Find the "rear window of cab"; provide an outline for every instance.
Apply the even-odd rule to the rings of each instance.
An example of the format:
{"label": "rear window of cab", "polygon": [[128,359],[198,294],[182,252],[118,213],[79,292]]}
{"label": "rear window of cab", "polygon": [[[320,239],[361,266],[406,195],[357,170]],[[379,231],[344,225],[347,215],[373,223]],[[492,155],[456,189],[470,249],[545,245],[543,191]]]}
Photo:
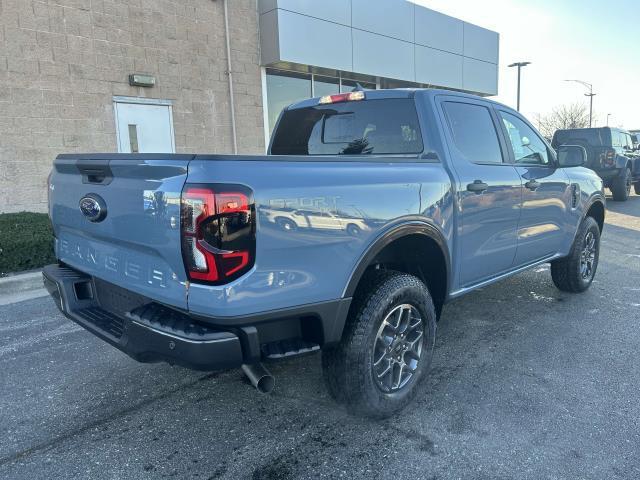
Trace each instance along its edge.
{"label": "rear window of cab", "polygon": [[283,113],[274,135],[270,153],[274,155],[359,155],[382,154],[417,154],[423,152],[423,142],[414,101],[410,99],[379,99],[373,100],[351,101],[287,110]]}

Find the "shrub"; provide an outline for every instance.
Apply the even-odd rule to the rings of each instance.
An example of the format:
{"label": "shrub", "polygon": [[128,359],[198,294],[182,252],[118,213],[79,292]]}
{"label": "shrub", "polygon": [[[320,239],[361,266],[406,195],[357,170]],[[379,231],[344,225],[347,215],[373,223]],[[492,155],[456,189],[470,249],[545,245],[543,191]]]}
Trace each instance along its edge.
{"label": "shrub", "polygon": [[53,250],[53,234],[48,216],[44,214],[27,212],[0,214],[0,276],[5,276],[9,273],[35,269],[56,261]]}

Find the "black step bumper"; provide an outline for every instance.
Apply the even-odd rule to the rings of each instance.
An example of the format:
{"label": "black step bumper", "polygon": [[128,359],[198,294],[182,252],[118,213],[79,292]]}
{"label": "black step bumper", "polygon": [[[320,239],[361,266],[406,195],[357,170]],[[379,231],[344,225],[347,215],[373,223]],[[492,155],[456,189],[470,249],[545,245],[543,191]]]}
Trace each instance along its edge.
{"label": "black step bumper", "polygon": [[140,362],[155,362],[164,361],[197,370],[221,370],[240,367],[244,362],[242,343],[239,335],[230,331],[223,331],[197,322],[186,314],[152,302],[143,302],[129,299],[129,305],[116,314],[112,308],[105,308],[96,288],[96,280],[73,269],[58,265],[49,265],[43,269],[44,285],[64,315],[97,336]]}

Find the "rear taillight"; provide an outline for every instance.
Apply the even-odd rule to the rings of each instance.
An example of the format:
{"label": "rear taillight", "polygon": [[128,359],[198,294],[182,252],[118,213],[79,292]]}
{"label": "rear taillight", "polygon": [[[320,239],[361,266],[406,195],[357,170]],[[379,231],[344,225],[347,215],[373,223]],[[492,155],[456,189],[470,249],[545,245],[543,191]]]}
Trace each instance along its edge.
{"label": "rear taillight", "polygon": [[181,199],[181,247],[186,270],[190,280],[197,283],[223,284],[238,278],[253,267],[255,254],[255,212],[251,190],[244,185],[185,185]]}
{"label": "rear taillight", "polygon": [[604,149],[600,155],[600,161],[602,166],[605,167],[610,167],[614,165],[615,163],[616,151],[613,149]]}

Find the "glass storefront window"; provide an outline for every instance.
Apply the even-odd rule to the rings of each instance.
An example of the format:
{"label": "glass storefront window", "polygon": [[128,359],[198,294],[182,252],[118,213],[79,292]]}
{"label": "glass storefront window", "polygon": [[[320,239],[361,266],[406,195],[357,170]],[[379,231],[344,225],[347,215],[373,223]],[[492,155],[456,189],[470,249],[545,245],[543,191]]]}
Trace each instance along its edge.
{"label": "glass storefront window", "polygon": [[266,76],[268,117],[269,125],[269,134],[271,134],[279,116],[282,110],[289,105],[298,101],[311,97],[311,75],[291,72],[279,71],[267,69]]}
{"label": "glass storefront window", "polygon": [[359,84],[365,89],[376,89],[376,83],[360,81],[317,75],[280,70],[268,68],[266,72],[267,103],[268,115],[268,130],[271,135],[281,111],[291,104],[312,97],[319,97],[341,93],[350,92]]}
{"label": "glass storefront window", "polygon": [[365,89],[376,90],[376,84],[361,81],[359,82],[352,80],[342,79],[342,84],[341,93],[345,93],[350,92],[359,84]]}
{"label": "glass storefront window", "polygon": [[408,88],[418,88],[419,84],[414,83],[405,81],[402,81],[386,79],[381,82],[382,83],[381,88],[389,89]]}
{"label": "glass storefront window", "polygon": [[315,75],[314,78],[314,97],[320,97],[329,95],[340,94],[339,78],[326,77]]}

